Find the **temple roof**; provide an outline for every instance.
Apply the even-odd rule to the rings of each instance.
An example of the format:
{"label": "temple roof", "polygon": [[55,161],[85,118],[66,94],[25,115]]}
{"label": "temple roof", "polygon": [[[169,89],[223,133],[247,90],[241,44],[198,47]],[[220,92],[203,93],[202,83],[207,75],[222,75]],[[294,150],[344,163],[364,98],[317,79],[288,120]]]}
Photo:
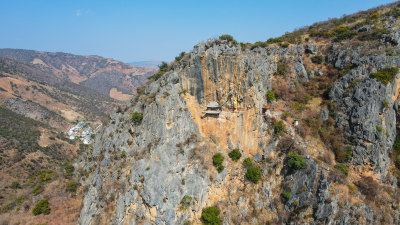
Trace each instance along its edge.
{"label": "temple roof", "polygon": [[212,108],[217,108],[221,106],[217,103],[218,102],[212,101],[208,103],[210,104],[207,105],[207,107]]}
{"label": "temple roof", "polygon": [[203,111],[203,113],[213,115],[219,115],[220,113],[220,111],[214,111],[206,110],[208,111]]}

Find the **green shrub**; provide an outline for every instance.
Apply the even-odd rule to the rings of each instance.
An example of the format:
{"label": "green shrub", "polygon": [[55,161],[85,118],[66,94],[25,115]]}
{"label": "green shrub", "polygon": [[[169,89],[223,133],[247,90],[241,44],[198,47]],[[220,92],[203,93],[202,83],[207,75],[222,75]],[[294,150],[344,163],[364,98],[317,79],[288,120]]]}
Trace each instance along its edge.
{"label": "green shrub", "polygon": [[282,197],[286,200],[290,200],[291,196],[291,191],[287,189],[288,190],[283,190],[282,195]]}
{"label": "green shrub", "polygon": [[303,156],[295,152],[290,152],[288,155],[288,166],[292,169],[300,169],[306,166],[306,162],[304,160]]}
{"label": "green shrub", "polygon": [[33,207],[33,212],[32,210],[34,216],[41,214],[47,215],[50,214],[51,208],[50,210],[49,204],[47,199],[44,199],[40,200],[37,204],[36,202],[34,209]]}
{"label": "green shrub", "polygon": [[282,61],[284,60],[280,60],[277,65],[277,70],[276,74],[284,76],[285,75],[288,73],[288,69],[287,64]]}
{"label": "green shrub", "polygon": [[218,173],[220,173],[224,170],[224,166],[223,165],[219,165],[217,168]]}
{"label": "green shrub", "polygon": [[346,146],[345,150],[346,154],[345,156],[345,160],[348,161],[351,159],[352,151],[352,147],[350,146]]}
{"label": "green shrub", "polygon": [[56,172],[52,170],[42,170],[44,171],[40,171],[38,174],[38,178],[39,177],[41,181],[47,181],[52,179],[56,174]]}
{"label": "green shrub", "polygon": [[276,38],[269,38],[267,41],[268,44],[279,43],[283,42],[283,39],[280,37]]}
{"label": "green shrub", "polygon": [[289,43],[283,42],[281,42],[280,45],[281,47],[285,48],[289,47]]}
{"label": "green shrub", "polygon": [[190,206],[193,199],[191,196],[186,195],[181,199],[180,206],[179,208],[184,211],[186,211]]}
{"label": "green shrub", "polygon": [[43,193],[44,187],[43,186],[39,184],[40,185],[35,186],[35,187],[32,191],[33,195],[35,195],[35,196],[41,193],[42,191]]}
{"label": "green shrub", "polygon": [[334,33],[329,31],[323,30],[318,31],[314,30],[309,30],[308,32],[311,37],[317,37],[330,38],[333,34]]}
{"label": "green shrub", "polygon": [[125,151],[123,151],[120,156],[121,160],[122,159],[126,158],[126,154]]}
{"label": "green shrub", "polygon": [[252,166],[252,160],[250,158],[246,158],[243,163],[244,163],[244,165],[248,167]]}
{"label": "green shrub", "polygon": [[250,43],[246,43],[240,42],[241,50],[244,51],[248,48],[246,47],[250,45]]}
{"label": "green shrub", "polygon": [[75,193],[77,190],[77,188],[79,184],[78,182],[69,182],[67,183],[66,184],[66,192],[70,192]]}
{"label": "green shrub", "polygon": [[369,16],[370,21],[371,20],[375,20],[379,19],[380,15],[378,12],[375,12],[373,13]]}
{"label": "green shrub", "polygon": [[[217,169],[219,169],[220,165],[221,167],[224,160],[224,156],[220,153],[216,153],[213,157],[212,160],[213,158],[213,163],[215,167],[216,165]],[[222,169],[223,171],[223,166]]]}
{"label": "green shrub", "polygon": [[377,125],[376,127],[377,131],[382,132],[383,128],[381,126]]}
{"label": "green shrub", "polygon": [[323,61],[323,56],[319,55],[315,55],[317,56],[312,56],[311,59],[312,63],[317,64],[321,64]]}
{"label": "green shrub", "polygon": [[186,95],[187,91],[188,93],[187,89],[181,89],[179,93],[179,95],[184,94],[182,95]]}
{"label": "green shrub", "polygon": [[267,101],[270,102],[277,100],[276,99],[274,92],[272,90],[268,90],[266,94]]}
{"label": "green shrub", "polygon": [[398,72],[398,68],[394,67],[389,67],[381,69],[377,72],[373,73],[370,74],[371,77],[376,79],[384,84],[386,84],[393,81],[394,77],[396,76]]}
{"label": "green shrub", "polygon": [[67,163],[65,167],[64,168],[64,177],[67,178],[68,178],[72,177],[75,169],[71,163]]}
{"label": "green shrub", "polygon": [[350,39],[355,35],[356,35],[356,33],[351,31],[349,27],[340,26],[336,28],[333,31],[334,36],[335,36],[334,40],[335,42],[339,42],[343,40]]}
{"label": "green shrub", "polygon": [[277,136],[279,136],[283,133],[285,129],[285,125],[282,120],[276,121],[278,120],[274,120],[273,123],[274,134]]}
{"label": "green shrub", "polygon": [[234,149],[228,154],[231,159],[236,162],[237,161],[241,158],[242,154],[240,153],[239,149]]}
{"label": "green shrub", "polygon": [[219,218],[220,212],[220,211],[218,208],[214,207],[206,207],[206,208],[202,210],[201,218],[203,223],[206,225],[220,225],[222,224],[222,220]]}
{"label": "green shrub", "polygon": [[18,183],[20,182],[15,181],[13,182],[12,183],[10,187],[13,189],[21,189],[22,188],[20,184]]}
{"label": "green shrub", "polygon": [[16,198],[16,204],[18,204],[19,205],[23,203],[27,197],[24,196],[20,196]]}
{"label": "green shrub", "polygon": [[349,170],[348,166],[346,164],[342,163],[339,163],[334,166],[334,167],[343,174],[347,176],[348,176]]}
{"label": "green shrub", "polygon": [[256,48],[260,47],[264,48],[268,46],[269,45],[265,42],[258,42],[254,43],[251,47],[251,51],[252,50]]}
{"label": "green shrub", "polygon": [[182,52],[178,55],[180,56],[175,57],[175,61],[179,62],[184,56],[185,54],[185,52]]}
{"label": "green shrub", "polygon": [[138,112],[134,112],[131,116],[131,121],[136,125],[140,125],[143,119],[143,113]]}
{"label": "green shrub", "polygon": [[159,69],[155,74],[151,75],[148,79],[154,80],[158,80],[160,78],[168,71],[168,63],[163,61],[158,67],[159,67]]}
{"label": "green shrub", "polygon": [[226,34],[222,34],[224,35],[219,36],[219,40],[221,40],[234,41],[234,39],[232,35]]}
{"label": "green shrub", "polygon": [[384,108],[388,108],[389,106],[389,102],[386,100],[385,99],[383,103],[384,107]]}
{"label": "green shrub", "polygon": [[356,38],[361,41],[368,41],[377,40],[381,38],[383,34],[387,34],[390,32],[386,29],[375,29],[371,32],[366,32],[361,34]]}
{"label": "green shrub", "polygon": [[256,183],[261,179],[262,173],[260,169],[256,167],[250,166],[247,170],[246,174],[246,178],[251,181],[255,183]]}
{"label": "green shrub", "polygon": [[395,141],[393,145],[393,150],[398,153],[400,153],[400,136],[397,136]]}
{"label": "green shrub", "polygon": [[349,185],[348,183],[348,189],[351,191],[349,192],[354,192],[358,189],[357,188],[354,184],[350,183]]}

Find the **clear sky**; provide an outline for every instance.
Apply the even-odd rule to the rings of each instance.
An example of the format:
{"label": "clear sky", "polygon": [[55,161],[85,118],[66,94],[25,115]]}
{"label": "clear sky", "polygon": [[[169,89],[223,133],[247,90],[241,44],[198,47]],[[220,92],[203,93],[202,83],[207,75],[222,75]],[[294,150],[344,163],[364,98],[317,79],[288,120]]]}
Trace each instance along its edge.
{"label": "clear sky", "polygon": [[264,41],[271,37],[279,36],[288,31],[323,20],[357,12],[395,1],[391,0],[229,0],[139,0],[23,0],[0,0],[0,48],[16,48],[46,51],[58,51],[86,55],[96,55],[112,58],[126,62],[149,60],[161,60],[170,61],[182,51],[190,51],[196,43],[225,33],[233,35],[239,42],[247,42]]}

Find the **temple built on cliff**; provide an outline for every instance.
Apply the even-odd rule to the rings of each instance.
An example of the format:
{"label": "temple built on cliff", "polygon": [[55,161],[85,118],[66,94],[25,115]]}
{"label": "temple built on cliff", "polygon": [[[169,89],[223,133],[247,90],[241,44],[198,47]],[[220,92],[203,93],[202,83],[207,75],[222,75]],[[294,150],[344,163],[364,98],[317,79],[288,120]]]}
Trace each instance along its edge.
{"label": "temple built on cliff", "polygon": [[213,101],[211,101],[207,106],[207,110],[202,112],[206,114],[207,115],[218,116],[221,112],[221,107],[217,102]]}

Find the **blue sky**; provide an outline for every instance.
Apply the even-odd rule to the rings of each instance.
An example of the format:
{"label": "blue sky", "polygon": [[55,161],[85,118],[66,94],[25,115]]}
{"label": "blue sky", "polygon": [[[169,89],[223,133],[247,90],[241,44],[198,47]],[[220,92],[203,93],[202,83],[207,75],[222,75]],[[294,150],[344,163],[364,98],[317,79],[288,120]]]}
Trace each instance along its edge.
{"label": "blue sky", "polygon": [[271,37],[279,36],[288,31],[323,20],[357,12],[395,1],[383,0],[249,0],[229,0],[184,0],[180,1],[170,0],[159,1],[155,0],[107,0],[77,0],[0,0],[0,48],[12,48],[31,49],[45,51],[58,51],[86,55],[96,55],[112,58],[126,62],[149,60],[161,60],[170,61],[182,51],[190,51],[196,43],[227,33],[233,35],[238,41],[249,42],[264,41]]}

